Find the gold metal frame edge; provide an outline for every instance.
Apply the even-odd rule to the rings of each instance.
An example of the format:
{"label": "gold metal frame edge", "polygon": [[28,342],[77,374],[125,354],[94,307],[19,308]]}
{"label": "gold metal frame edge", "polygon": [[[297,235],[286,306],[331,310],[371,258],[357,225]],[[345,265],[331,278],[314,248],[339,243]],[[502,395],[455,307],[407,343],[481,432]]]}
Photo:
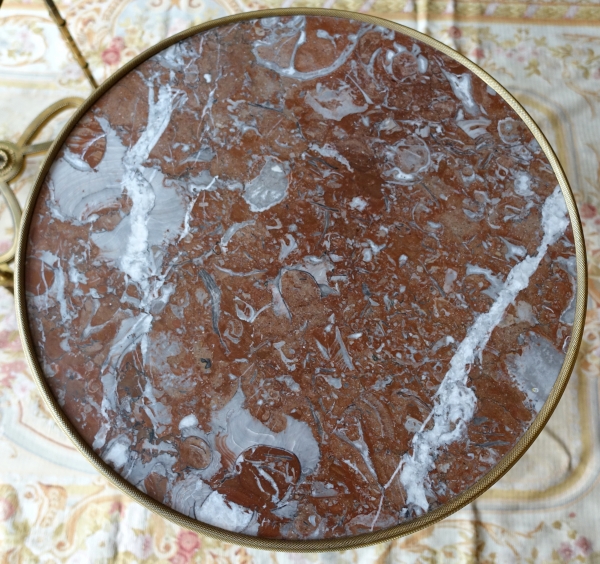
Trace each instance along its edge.
{"label": "gold metal frame edge", "polygon": [[[489,74],[467,58],[439,41],[403,25],[377,17],[348,11],[314,8],[282,8],[237,14],[200,24],[161,41],[134,58],[118,70],[95,90],[69,120],[51,147],[37,177],[25,207],[19,232],[15,272],[15,298],[18,323],[25,354],[40,393],[53,417],[77,448],[100,473],[124,493],[148,509],[175,524],[219,540],[247,547],[274,551],[305,552],[339,551],[364,547],[405,536],[432,525],[462,508],[477,498],[502,477],[523,455],[542,430],[556,407],[565,389],[577,359],[585,322],[587,295],[587,265],[582,226],[572,191],[559,161],[543,133],[519,102]],[[24,269],[30,224],[39,192],[54,159],[71,131],[84,114],[110,89],[122,78],[140,64],[166,48],[192,35],[230,24],[263,18],[294,15],[339,17],[386,27],[425,43],[462,64],[494,90],[505,100],[526,124],[542,148],[554,171],[566,202],[575,241],[577,276],[576,310],[570,343],[559,375],[544,405],[528,429],[510,451],[502,457],[496,466],[465,491],[438,508],[415,519],[383,530],[348,537],[312,540],[290,540],[262,538],[232,532],[205,524],[182,514],[153,499],[136,488],[105,463],[82,438],[65,415],[49,387],[36,355],[29,328],[25,295]]]}

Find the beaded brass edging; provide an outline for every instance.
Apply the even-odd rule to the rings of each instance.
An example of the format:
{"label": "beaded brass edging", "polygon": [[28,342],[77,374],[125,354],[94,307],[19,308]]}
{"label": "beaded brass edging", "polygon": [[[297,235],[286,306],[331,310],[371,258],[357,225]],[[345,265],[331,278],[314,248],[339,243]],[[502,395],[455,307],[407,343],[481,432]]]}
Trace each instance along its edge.
{"label": "beaded brass edging", "polygon": [[[575,201],[564,172],[547,139],[526,111],[508,91],[482,69],[462,55],[438,41],[405,26],[376,17],[352,12],[325,9],[291,8],[259,11],[233,15],[199,25],[162,41],[131,60],[108,79],[80,106],[54,142],[35,181],[34,187],[25,207],[19,234],[15,274],[15,295],[18,321],[24,350],[38,388],[48,408],[59,425],[79,450],[97,470],[123,492],[147,508],[174,523],[191,530],[220,540],[249,547],[277,551],[304,552],[317,552],[354,549],[401,537],[429,526],[457,511],[481,495],[506,473],[522,456],[542,430],[556,407],[564,391],[576,361],[584,327],[587,295],[587,268],[582,228]],[[140,64],[164,49],[192,35],[230,24],[262,18],[294,15],[338,17],[386,27],[423,42],[459,62],[497,92],[525,122],[546,155],[556,176],[566,202],[573,232],[576,250],[577,278],[576,310],[571,339],[561,370],[547,400],[531,425],[514,447],[486,474],[471,487],[442,506],[420,517],[384,530],[342,538],[311,540],[291,540],[267,539],[231,532],[196,521],[156,501],[136,488],[105,463],[82,438],[67,418],[50,390],[36,355],[29,328],[25,296],[24,270],[29,229],[37,197],[52,163],[71,131],[86,112],[111,88],[128,73]]]}

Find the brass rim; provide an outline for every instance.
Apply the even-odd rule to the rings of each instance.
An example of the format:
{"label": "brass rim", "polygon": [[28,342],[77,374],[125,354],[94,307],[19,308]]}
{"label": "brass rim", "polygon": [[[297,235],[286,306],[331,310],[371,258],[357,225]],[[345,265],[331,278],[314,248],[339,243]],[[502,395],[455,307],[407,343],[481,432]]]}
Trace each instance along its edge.
{"label": "brass rim", "polygon": [[[505,474],[521,457],[540,433],[555,409],[565,389],[577,358],[584,327],[587,293],[587,268],[582,227],[573,195],[564,172],[547,139],[527,112],[512,95],[485,71],[462,55],[435,39],[402,25],[369,15],[330,9],[289,8],[257,11],[233,15],[199,25],[159,42],[126,64],[102,84],[77,110],[54,142],[40,170],[25,208],[20,228],[16,263],[15,294],[17,313],[21,337],[27,359],[40,392],[49,410],[59,425],[79,450],[98,471],[123,492],[150,510],[178,525],[199,533],[227,542],[249,547],[275,551],[302,552],[338,551],[363,547],[404,536],[429,526],[457,511],[481,495]],[[420,517],[384,530],[341,538],[312,540],[290,540],[268,539],[231,532],[196,521],[152,499],[125,480],[102,460],[82,438],[67,418],[50,390],[36,355],[29,328],[25,298],[24,269],[30,223],[39,191],[53,161],[72,129],[94,103],[128,73],[140,64],[166,48],[195,34],[230,24],[269,17],[294,15],[338,17],[383,26],[418,40],[438,50],[462,64],[499,94],[527,125],[547,157],[556,176],[566,202],[573,232],[576,250],[577,278],[576,311],[570,343],[560,372],[547,400],[529,428],[511,450],[487,473],[472,486],[445,504]]]}

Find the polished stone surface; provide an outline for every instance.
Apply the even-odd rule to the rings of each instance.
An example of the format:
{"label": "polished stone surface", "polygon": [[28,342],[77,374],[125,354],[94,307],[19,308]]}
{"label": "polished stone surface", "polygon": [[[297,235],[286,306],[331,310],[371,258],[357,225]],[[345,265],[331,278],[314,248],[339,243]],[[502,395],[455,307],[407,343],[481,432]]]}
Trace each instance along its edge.
{"label": "polished stone surface", "polygon": [[39,196],[31,228],[26,269],[27,306],[38,356],[53,392],[76,428],[106,462],[143,492],[186,515],[231,531],[264,537],[295,539],[339,537],[386,528],[437,508],[481,479],[520,438],[544,403],[561,367],[574,318],[575,252],[564,200],[550,165],[529,130],[502,98],[459,63],[418,41],[386,29],[338,18],[288,17],[234,24],[194,36],[144,62],[100,99],[74,129],[54,163]]}

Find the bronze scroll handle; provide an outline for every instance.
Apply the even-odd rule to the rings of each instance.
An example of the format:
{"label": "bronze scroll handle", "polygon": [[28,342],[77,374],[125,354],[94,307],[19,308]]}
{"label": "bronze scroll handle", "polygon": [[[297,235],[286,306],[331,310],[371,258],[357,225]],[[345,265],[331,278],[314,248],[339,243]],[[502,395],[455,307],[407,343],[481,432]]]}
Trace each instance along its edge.
{"label": "bronze scroll handle", "polygon": [[17,235],[21,220],[21,207],[9,183],[22,172],[26,156],[45,152],[50,148],[52,141],[37,143],[32,143],[45,125],[55,117],[67,109],[76,108],[81,105],[84,99],[77,97],[67,97],[56,102],[41,112],[29,125],[16,143],[5,141],[0,141],[0,192],[5,199],[12,217],[15,233],[10,249],[0,255],[0,285],[13,291],[13,271],[8,265],[13,261],[17,247],[18,241]]}

